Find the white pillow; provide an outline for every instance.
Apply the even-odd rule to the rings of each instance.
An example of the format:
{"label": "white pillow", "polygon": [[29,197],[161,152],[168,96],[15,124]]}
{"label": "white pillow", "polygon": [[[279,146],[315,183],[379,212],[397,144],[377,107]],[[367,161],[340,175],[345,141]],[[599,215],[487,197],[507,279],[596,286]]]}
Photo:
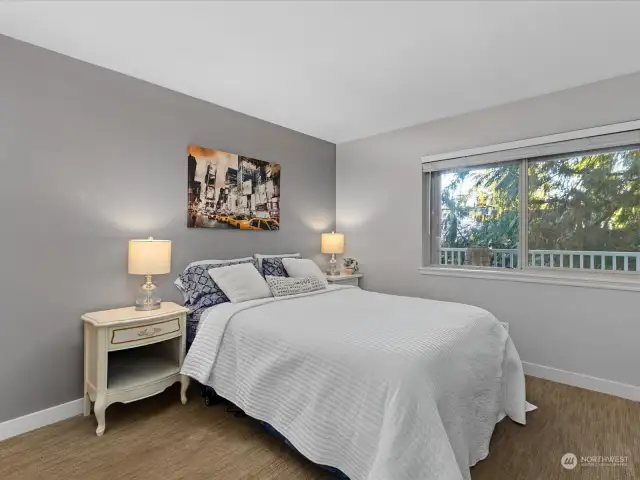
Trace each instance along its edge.
{"label": "white pillow", "polygon": [[[244,261],[253,259],[253,257],[245,257],[241,258],[224,260],[216,260],[218,259],[195,261],[190,263],[186,266],[184,270],[186,270],[192,266],[204,264],[215,265],[234,262]],[[180,277],[179,277],[173,282],[182,294],[185,302],[187,301],[187,297]]]}
{"label": "white pillow", "polygon": [[326,282],[314,276],[299,278],[284,277],[267,275],[265,278],[274,297],[278,297],[283,296],[299,294],[322,290],[327,288]]}
{"label": "white pillow", "polygon": [[229,299],[233,303],[238,303],[250,300],[271,297],[272,295],[268,285],[264,279],[251,262],[242,264],[213,268],[208,270],[209,275]]}
{"label": "white pillow", "polygon": [[293,254],[278,254],[272,255],[254,254],[254,258],[257,260],[258,266],[258,270],[262,273],[263,273],[262,266],[262,260],[265,258],[274,258],[279,257],[277,258],[294,257],[301,257],[300,253],[295,253]]}
{"label": "white pillow", "polygon": [[321,280],[325,285],[328,283],[324,274],[316,264],[311,259],[282,258],[283,264],[289,276],[297,278],[304,277],[315,277]]}

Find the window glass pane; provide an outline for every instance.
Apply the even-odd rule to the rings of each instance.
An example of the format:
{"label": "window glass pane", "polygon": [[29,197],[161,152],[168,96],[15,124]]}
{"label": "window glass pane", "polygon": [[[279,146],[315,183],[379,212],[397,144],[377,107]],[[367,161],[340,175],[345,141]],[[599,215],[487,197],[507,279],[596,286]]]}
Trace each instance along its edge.
{"label": "window glass pane", "polygon": [[456,169],[432,174],[431,191],[431,204],[432,264],[461,266],[463,265],[508,268],[518,268],[519,196],[519,162],[480,167]]}
{"label": "window glass pane", "polygon": [[528,237],[528,265],[543,268],[560,268],[608,270],[640,272],[640,150],[636,149],[605,152],[544,161],[530,162],[528,169],[529,196],[528,201],[529,214]]}

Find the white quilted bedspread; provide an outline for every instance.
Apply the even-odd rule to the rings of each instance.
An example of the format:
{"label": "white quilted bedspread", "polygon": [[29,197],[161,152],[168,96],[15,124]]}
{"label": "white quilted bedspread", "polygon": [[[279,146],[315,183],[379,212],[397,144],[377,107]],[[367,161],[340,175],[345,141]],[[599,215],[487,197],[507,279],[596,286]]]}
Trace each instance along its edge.
{"label": "white quilted bedspread", "polygon": [[326,290],[299,295],[215,306],[203,314],[198,332],[181,372],[210,387],[253,417],[271,424],[311,461],[339,468],[353,480],[453,480],[470,478],[469,467],[486,457],[495,423],[506,414],[516,422],[524,424],[526,406],[524,376],[519,356],[509,336],[494,316],[482,309],[466,305],[367,292],[355,287],[333,286]]}

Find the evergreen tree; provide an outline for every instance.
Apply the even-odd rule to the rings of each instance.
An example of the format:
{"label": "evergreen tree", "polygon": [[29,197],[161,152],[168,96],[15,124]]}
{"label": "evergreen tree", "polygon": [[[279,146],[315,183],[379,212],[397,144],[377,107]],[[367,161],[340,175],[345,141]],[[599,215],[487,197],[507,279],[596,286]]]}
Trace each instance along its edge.
{"label": "evergreen tree", "polygon": [[[528,167],[529,249],[536,249],[587,251],[640,251],[640,150],[636,149],[579,156],[556,160],[530,162]],[[442,247],[488,246],[497,249],[514,249],[518,247],[519,211],[519,164],[515,163],[476,169],[459,169],[451,174],[445,174],[447,181],[442,190]]]}

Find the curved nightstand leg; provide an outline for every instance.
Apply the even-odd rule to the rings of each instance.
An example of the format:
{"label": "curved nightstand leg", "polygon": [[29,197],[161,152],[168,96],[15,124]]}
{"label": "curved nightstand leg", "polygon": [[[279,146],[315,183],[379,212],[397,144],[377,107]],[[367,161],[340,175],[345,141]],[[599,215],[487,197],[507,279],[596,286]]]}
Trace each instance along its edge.
{"label": "curved nightstand leg", "polygon": [[181,400],[182,404],[186,404],[187,402],[187,395],[186,395],[188,387],[190,382],[190,378],[189,377],[185,375],[181,375],[181,388],[180,392],[181,396]]}
{"label": "curved nightstand leg", "polygon": [[106,427],[105,422],[106,400],[106,394],[100,392],[97,396],[96,401],[94,405],[94,413],[98,423],[98,426],[96,430],[96,436],[102,436],[104,432]]}

